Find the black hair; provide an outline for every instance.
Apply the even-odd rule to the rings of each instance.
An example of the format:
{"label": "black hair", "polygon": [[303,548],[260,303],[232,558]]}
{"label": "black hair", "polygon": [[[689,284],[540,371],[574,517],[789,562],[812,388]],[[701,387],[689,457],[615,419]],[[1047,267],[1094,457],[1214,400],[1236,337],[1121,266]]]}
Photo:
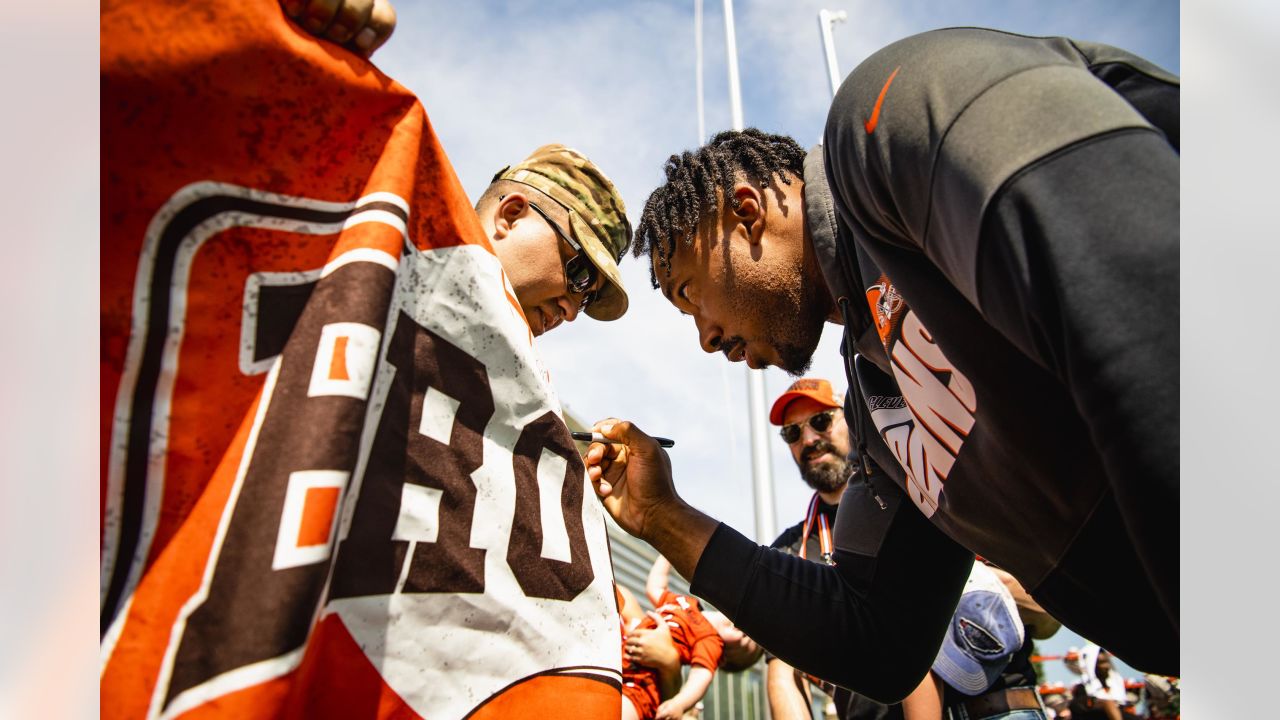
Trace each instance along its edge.
{"label": "black hair", "polygon": [[668,271],[677,238],[691,244],[697,229],[705,219],[720,214],[722,198],[729,198],[735,210],[740,205],[732,190],[739,178],[768,187],[776,174],[784,184],[790,184],[792,176],[802,177],[805,152],[795,140],[787,136],[767,133],[752,127],[741,131],[722,131],[695,152],[688,151],[669,157],[664,166],[666,181],[651,193],[645,204],[636,232],[632,252],[636,257],[648,253],[651,263],[651,281],[657,289],[657,268]]}

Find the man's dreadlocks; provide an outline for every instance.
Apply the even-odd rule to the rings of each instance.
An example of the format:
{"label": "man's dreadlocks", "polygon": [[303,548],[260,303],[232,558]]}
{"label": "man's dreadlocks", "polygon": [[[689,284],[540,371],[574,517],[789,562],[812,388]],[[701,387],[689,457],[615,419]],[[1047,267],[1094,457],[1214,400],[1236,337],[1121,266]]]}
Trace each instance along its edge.
{"label": "man's dreadlocks", "polygon": [[[740,203],[733,193],[734,184],[741,179],[767,188],[776,174],[784,184],[790,184],[792,176],[801,177],[805,152],[795,140],[786,136],[766,133],[754,128],[719,133],[696,152],[687,151],[669,158],[664,167],[666,182],[650,194],[635,233],[632,255],[650,254],[652,284],[657,289],[657,268],[670,271],[670,261],[678,237],[691,244],[698,227],[705,218],[719,215],[723,198],[728,198],[736,211]],[[654,250],[658,253],[656,263],[651,254]]]}

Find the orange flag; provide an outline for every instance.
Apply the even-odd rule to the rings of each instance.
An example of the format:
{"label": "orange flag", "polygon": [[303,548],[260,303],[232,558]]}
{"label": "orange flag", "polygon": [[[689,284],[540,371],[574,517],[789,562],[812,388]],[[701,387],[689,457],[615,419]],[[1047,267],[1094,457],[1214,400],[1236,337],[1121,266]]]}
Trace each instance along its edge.
{"label": "orange flag", "polygon": [[101,421],[102,634],[101,705],[104,718],[539,718],[620,716],[618,627],[604,522],[513,293],[417,98],[363,60],[300,32],[271,0],[208,4],[104,1],[101,19],[102,128]]}

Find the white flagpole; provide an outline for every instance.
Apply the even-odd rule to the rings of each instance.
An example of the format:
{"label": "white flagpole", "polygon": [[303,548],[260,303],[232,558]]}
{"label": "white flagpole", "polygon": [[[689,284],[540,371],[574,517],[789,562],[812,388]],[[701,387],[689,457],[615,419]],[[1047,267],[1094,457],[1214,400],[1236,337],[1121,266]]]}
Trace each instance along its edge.
{"label": "white flagpole", "polygon": [[733,8],[732,0],[724,0],[724,11],[726,35],[726,49],[732,125],[734,130],[741,131],[744,127],[739,78]]}
{"label": "white flagpole", "polygon": [[819,13],[820,32],[822,39],[832,95],[834,97],[839,87],[841,78],[839,72],[832,34],[832,24],[847,20],[847,13],[843,11],[833,12],[822,8]]}
{"label": "white flagpole", "polygon": [[[748,389],[748,419],[751,439],[756,541],[763,543],[771,543],[776,534],[775,528],[774,496],[771,469],[770,447],[766,421],[764,371],[746,369]],[[731,113],[733,129],[740,131],[744,128],[732,0],[724,0],[727,58]]]}
{"label": "white flagpole", "polygon": [[698,136],[696,145],[701,146],[707,139],[706,133],[704,101],[703,62],[703,0],[695,0],[695,31],[696,65],[697,117]]}

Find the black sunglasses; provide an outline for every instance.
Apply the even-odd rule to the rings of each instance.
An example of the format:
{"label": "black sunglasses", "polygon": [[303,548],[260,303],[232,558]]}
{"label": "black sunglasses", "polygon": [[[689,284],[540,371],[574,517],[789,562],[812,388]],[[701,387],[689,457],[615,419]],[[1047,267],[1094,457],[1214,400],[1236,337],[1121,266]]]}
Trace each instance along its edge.
{"label": "black sunglasses", "polygon": [[574,294],[584,294],[579,308],[582,312],[596,299],[597,291],[588,291],[597,281],[597,269],[585,254],[581,245],[567,233],[538,205],[531,201],[527,204],[546,221],[556,234],[572,248],[576,254],[564,264],[564,268],[568,290]]}
{"label": "black sunglasses", "polygon": [[783,425],[778,433],[786,443],[793,444],[800,439],[802,432],[802,425],[806,423],[818,433],[824,433],[830,428],[838,408],[834,408],[814,414],[809,417],[805,423],[796,423]]}

